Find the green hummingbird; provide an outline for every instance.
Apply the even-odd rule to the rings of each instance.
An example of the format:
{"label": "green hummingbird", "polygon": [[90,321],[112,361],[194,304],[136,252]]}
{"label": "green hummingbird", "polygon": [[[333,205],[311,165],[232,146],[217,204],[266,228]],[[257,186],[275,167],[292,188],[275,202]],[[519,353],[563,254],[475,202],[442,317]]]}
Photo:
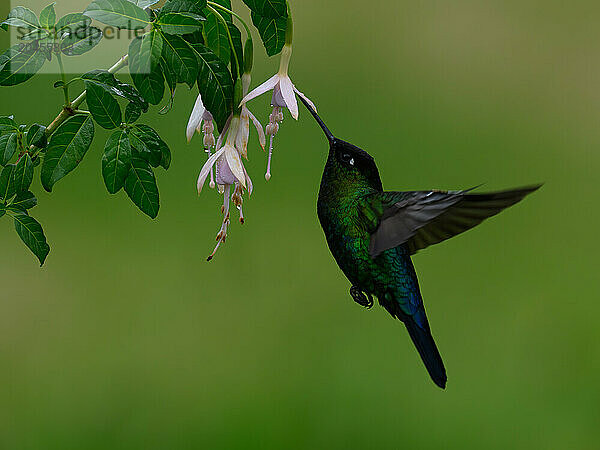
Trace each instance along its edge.
{"label": "green hummingbird", "polygon": [[431,333],[411,256],[420,250],[445,240],[474,227],[486,219],[515,204],[542,185],[489,193],[474,193],[470,190],[454,191],[412,191],[408,192],[384,191],[375,161],[367,152],[345,141],[335,138],[313,108],[302,98],[303,102],[325,133],[330,147],[320,186],[317,207],[318,217],[324,232],[328,246],[338,265],[351,284],[350,293],[355,302],[366,308],[373,307],[373,296],[394,317],[403,322],[431,378],[438,387],[446,388],[447,376],[443,362]]}

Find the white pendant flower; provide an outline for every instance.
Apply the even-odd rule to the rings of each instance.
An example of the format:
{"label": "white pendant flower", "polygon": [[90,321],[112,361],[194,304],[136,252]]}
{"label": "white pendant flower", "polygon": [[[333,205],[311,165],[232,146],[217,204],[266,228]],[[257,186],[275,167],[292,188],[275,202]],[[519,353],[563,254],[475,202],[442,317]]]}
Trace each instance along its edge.
{"label": "white pendant flower", "polygon": [[290,60],[292,53],[292,48],[291,44],[286,44],[281,52],[280,67],[278,73],[246,95],[242,100],[240,105],[243,107],[249,101],[269,91],[273,91],[271,104],[273,110],[270,116],[269,123],[266,128],[266,134],[270,136],[270,144],[267,169],[265,177],[268,181],[271,177],[271,162],[273,150],[273,139],[279,130],[279,125],[283,120],[283,108],[287,108],[294,119],[298,119],[299,112],[296,95],[301,97],[316,111],[315,105],[301,92],[295,87],[288,74]]}
{"label": "white pendant flower", "polygon": [[270,91],[274,91],[274,95],[280,93],[282,101],[278,102],[280,107],[286,107],[294,119],[298,120],[299,112],[296,94],[303,98],[316,110],[313,103],[301,92],[295,87],[288,74],[290,60],[292,53],[292,45],[285,45],[281,51],[280,67],[278,73],[246,95],[241,102],[242,105],[259,96]]}
{"label": "white pendant flower", "polygon": [[[219,192],[223,193],[224,199],[222,210],[224,217],[221,227],[217,235],[217,245],[207,260],[212,259],[221,245],[227,239],[227,231],[230,220],[230,196],[240,214],[240,222],[244,224],[244,219],[242,207],[243,201],[243,193],[245,188],[251,195],[253,187],[252,182],[242,162],[239,151],[236,145],[240,130],[240,118],[234,115],[229,120],[217,143],[217,150],[215,154],[211,155],[201,170],[198,179],[197,186],[199,195],[209,174],[216,167],[216,182],[219,187]],[[226,132],[227,138],[225,144],[220,147]]]}

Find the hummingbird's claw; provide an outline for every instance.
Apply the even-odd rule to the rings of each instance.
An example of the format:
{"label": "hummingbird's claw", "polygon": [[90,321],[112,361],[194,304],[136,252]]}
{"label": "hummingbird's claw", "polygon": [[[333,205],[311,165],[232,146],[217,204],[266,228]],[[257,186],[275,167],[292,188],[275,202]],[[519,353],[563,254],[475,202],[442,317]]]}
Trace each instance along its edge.
{"label": "hummingbird's claw", "polygon": [[355,286],[351,286],[350,293],[354,301],[360,305],[368,309],[371,309],[374,303],[373,299],[370,293],[365,294],[361,289]]}

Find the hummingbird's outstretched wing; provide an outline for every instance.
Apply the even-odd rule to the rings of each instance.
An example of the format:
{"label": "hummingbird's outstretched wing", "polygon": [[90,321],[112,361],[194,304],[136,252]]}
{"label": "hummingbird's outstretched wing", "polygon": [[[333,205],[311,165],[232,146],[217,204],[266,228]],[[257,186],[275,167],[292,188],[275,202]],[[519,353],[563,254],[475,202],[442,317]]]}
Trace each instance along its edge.
{"label": "hummingbird's outstretched wing", "polygon": [[429,246],[438,243],[472,228],[487,218],[497,214],[504,209],[517,203],[527,195],[538,189],[541,185],[487,193],[473,193],[469,190],[463,191],[425,191],[403,192],[379,192],[364,197],[359,207],[361,219],[371,233],[369,252],[373,258],[386,250],[406,243],[411,254]]}

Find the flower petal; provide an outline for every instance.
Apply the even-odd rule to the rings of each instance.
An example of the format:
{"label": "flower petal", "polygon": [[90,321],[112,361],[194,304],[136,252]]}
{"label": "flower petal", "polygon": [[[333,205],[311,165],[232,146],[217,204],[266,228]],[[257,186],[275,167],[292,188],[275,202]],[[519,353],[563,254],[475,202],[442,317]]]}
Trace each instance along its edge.
{"label": "flower petal", "polygon": [[240,106],[257,97],[273,89],[280,79],[278,73],[256,88],[243,98],[241,102],[240,101]]}
{"label": "flower petal", "polygon": [[252,181],[249,176],[244,166],[244,172],[246,179],[247,184],[247,188],[249,195],[252,195],[253,189],[253,185]]}
{"label": "flower petal", "polygon": [[242,112],[240,116],[240,123],[238,131],[236,138],[236,146],[241,155],[248,159],[247,154],[247,149],[249,138],[249,121],[250,121],[248,108],[245,106],[242,107]]}
{"label": "flower petal", "polygon": [[297,120],[298,118],[298,106],[294,91],[294,87],[289,77],[281,77],[280,84],[282,94],[288,108],[293,118]]}
{"label": "flower petal", "polygon": [[189,119],[187,127],[186,134],[188,142],[190,142],[194,134],[199,127],[202,121],[203,116],[206,110],[203,104],[200,93],[199,94]]}
{"label": "flower petal", "polygon": [[229,145],[225,145],[225,157],[228,165],[231,171],[236,178],[242,185],[246,189],[246,179],[242,162],[238,153],[236,149]]}
{"label": "flower petal", "polygon": [[222,157],[218,159],[216,166],[216,181],[218,185],[225,186],[229,186],[233,185],[237,182],[237,178],[235,176],[232,172],[226,159],[225,154]]}
{"label": "flower petal", "polygon": [[209,157],[207,161],[202,168],[199,175],[197,185],[198,193],[200,194],[206,179],[210,173],[212,167],[216,162],[223,154],[225,152],[225,148],[222,148],[214,154]]}
{"label": "flower petal", "polygon": [[256,117],[249,111],[248,110],[249,117],[252,121],[257,131],[259,138],[259,142],[264,151],[266,144],[266,138],[264,130],[262,125]]}
{"label": "flower petal", "polygon": [[284,98],[283,97],[281,90],[280,84],[278,84],[274,87],[271,102],[271,106],[274,107],[283,107],[287,108],[287,105]]}
{"label": "flower petal", "polygon": [[313,102],[301,92],[294,86],[293,87],[295,92],[301,97],[312,107],[315,112],[317,112],[317,109]]}

